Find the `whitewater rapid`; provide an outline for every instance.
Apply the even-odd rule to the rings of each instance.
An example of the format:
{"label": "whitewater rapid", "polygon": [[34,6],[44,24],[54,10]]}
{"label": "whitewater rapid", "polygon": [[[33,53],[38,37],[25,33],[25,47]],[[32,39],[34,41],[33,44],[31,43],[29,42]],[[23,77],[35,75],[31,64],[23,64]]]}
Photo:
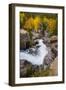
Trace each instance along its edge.
{"label": "whitewater rapid", "polygon": [[[28,51],[20,51],[20,57],[19,55],[20,59],[21,61],[21,59],[26,60],[30,62],[34,65],[42,65],[44,61],[44,57],[48,54],[48,50],[45,44],[44,44],[42,39],[38,39],[38,44],[39,48],[37,50],[38,53],[35,55],[30,54],[32,53],[28,53]],[[34,50],[36,48],[31,48]]]}

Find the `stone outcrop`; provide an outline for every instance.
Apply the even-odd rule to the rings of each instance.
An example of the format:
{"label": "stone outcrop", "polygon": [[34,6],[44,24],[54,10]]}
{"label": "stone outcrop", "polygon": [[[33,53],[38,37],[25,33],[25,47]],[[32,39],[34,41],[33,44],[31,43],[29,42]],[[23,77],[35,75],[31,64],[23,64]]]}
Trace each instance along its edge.
{"label": "stone outcrop", "polygon": [[25,30],[21,29],[23,30],[20,30],[20,49],[25,49],[29,47],[30,45],[30,38],[29,33]]}
{"label": "stone outcrop", "polygon": [[48,53],[45,57],[44,59],[43,66],[44,70],[46,70],[49,66],[50,68],[51,63],[54,61],[57,56],[58,52],[58,41],[57,43],[58,39],[57,41],[57,36],[54,35],[54,36],[49,37],[51,38],[47,37],[48,38],[44,37],[43,39],[44,45],[45,43],[48,49]]}

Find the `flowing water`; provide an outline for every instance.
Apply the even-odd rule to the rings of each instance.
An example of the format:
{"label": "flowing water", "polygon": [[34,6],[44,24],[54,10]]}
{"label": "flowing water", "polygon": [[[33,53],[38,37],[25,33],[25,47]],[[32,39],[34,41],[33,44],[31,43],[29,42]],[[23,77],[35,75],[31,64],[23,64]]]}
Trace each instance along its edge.
{"label": "flowing water", "polygon": [[38,43],[35,48],[31,48],[27,50],[23,51],[20,51],[20,59],[22,59],[26,60],[30,62],[34,65],[37,64],[35,65],[39,65],[43,64],[44,58],[47,54],[48,52],[48,50],[45,44],[44,44],[42,39],[38,39],[38,41],[37,39]]}

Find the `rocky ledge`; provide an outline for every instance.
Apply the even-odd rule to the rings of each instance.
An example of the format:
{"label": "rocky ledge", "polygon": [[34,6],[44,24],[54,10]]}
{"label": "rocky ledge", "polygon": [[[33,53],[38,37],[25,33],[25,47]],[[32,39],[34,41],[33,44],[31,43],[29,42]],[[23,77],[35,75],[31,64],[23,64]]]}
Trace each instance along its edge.
{"label": "rocky ledge", "polygon": [[51,36],[50,38],[45,38],[44,36],[44,40],[43,38],[45,45],[46,43],[46,45],[48,49],[48,53],[45,57],[44,59],[43,66],[44,70],[45,70],[50,67],[51,63],[54,61],[58,54],[58,41],[57,43],[58,39],[57,41],[57,36],[53,35],[55,36]]}

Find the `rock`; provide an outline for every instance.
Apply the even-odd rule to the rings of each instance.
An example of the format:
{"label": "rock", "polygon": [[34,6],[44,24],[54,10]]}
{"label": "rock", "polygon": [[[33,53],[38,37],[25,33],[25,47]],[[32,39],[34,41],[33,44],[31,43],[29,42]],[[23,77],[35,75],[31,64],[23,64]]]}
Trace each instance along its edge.
{"label": "rock", "polygon": [[46,45],[46,43],[50,43],[50,39],[47,37],[43,37],[43,41]]}
{"label": "rock", "polygon": [[52,52],[50,47],[49,49],[48,47],[48,54],[44,57],[43,68],[46,69],[50,66],[51,62],[54,60],[55,56]]}
{"label": "rock", "polygon": [[23,30],[20,30],[20,38],[23,42],[23,39],[25,41],[29,41],[30,39],[29,33],[25,30],[21,29]]}
{"label": "rock", "polygon": [[57,38],[57,36],[53,35],[55,36],[51,36],[50,39],[50,43],[53,43],[58,41]]}
{"label": "rock", "polygon": [[32,65],[31,63],[26,60],[22,60],[24,59],[20,60],[20,77],[27,77],[31,75]]}
{"label": "rock", "polygon": [[38,71],[39,71],[39,66],[37,65],[32,65],[32,68],[33,72]]}
{"label": "rock", "polygon": [[58,52],[58,41],[57,43],[58,39],[57,41],[57,36],[51,36],[50,40],[50,44],[51,50],[55,55],[55,58],[57,56]]}
{"label": "rock", "polygon": [[48,30],[45,30],[44,32],[44,36],[47,37],[49,37],[49,33]]}
{"label": "rock", "polygon": [[36,40],[34,40],[35,45],[38,44],[38,41]]}
{"label": "rock", "polygon": [[40,34],[35,32],[32,32],[32,39],[35,40],[40,38]]}
{"label": "rock", "polygon": [[42,72],[40,71],[44,69],[43,68],[41,64],[40,66],[38,65],[33,65],[29,62],[26,60],[22,59],[21,61],[20,59],[20,77],[31,77],[32,76],[34,72]]}
{"label": "rock", "polygon": [[48,49],[48,53],[44,58],[43,66],[44,70],[48,68],[49,66],[50,68],[50,65],[53,61],[57,55],[58,53],[58,49],[57,40],[57,36],[54,36],[56,35],[49,37],[51,38],[47,37],[46,38],[47,34],[44,38],[43,36],[43,43],[46,44],[46,45]]}
{"label": "rock", "polygon": [[29,33],[25,30],[21,29],[23,30],[20,30],[20,49],[24,49],[29,48],[30,44],[30,38]]}
{"label": "rock", "polygon": [[58,57],[56,57],[53,62],[52,62],[50,66],[50,71],[51,69],[50,75],[58,75]]}
{"label": "rock", "polygon": [[29,52],[27,52],[33,55],[35,51],[35,49],[31,48],[29,48]]}
{"label": "rock", "polygon": [[43,39],[43,43],[48,47],[50,47],[50,40],[48,30],[45,30],[44,33],[44,37],[41,39]]}
{"label": "rock", "polygon": [[52,44],[51,45],[51,49],[52,51],[55,55],[56,57],[58,53],[58,46],[57,42]]}

